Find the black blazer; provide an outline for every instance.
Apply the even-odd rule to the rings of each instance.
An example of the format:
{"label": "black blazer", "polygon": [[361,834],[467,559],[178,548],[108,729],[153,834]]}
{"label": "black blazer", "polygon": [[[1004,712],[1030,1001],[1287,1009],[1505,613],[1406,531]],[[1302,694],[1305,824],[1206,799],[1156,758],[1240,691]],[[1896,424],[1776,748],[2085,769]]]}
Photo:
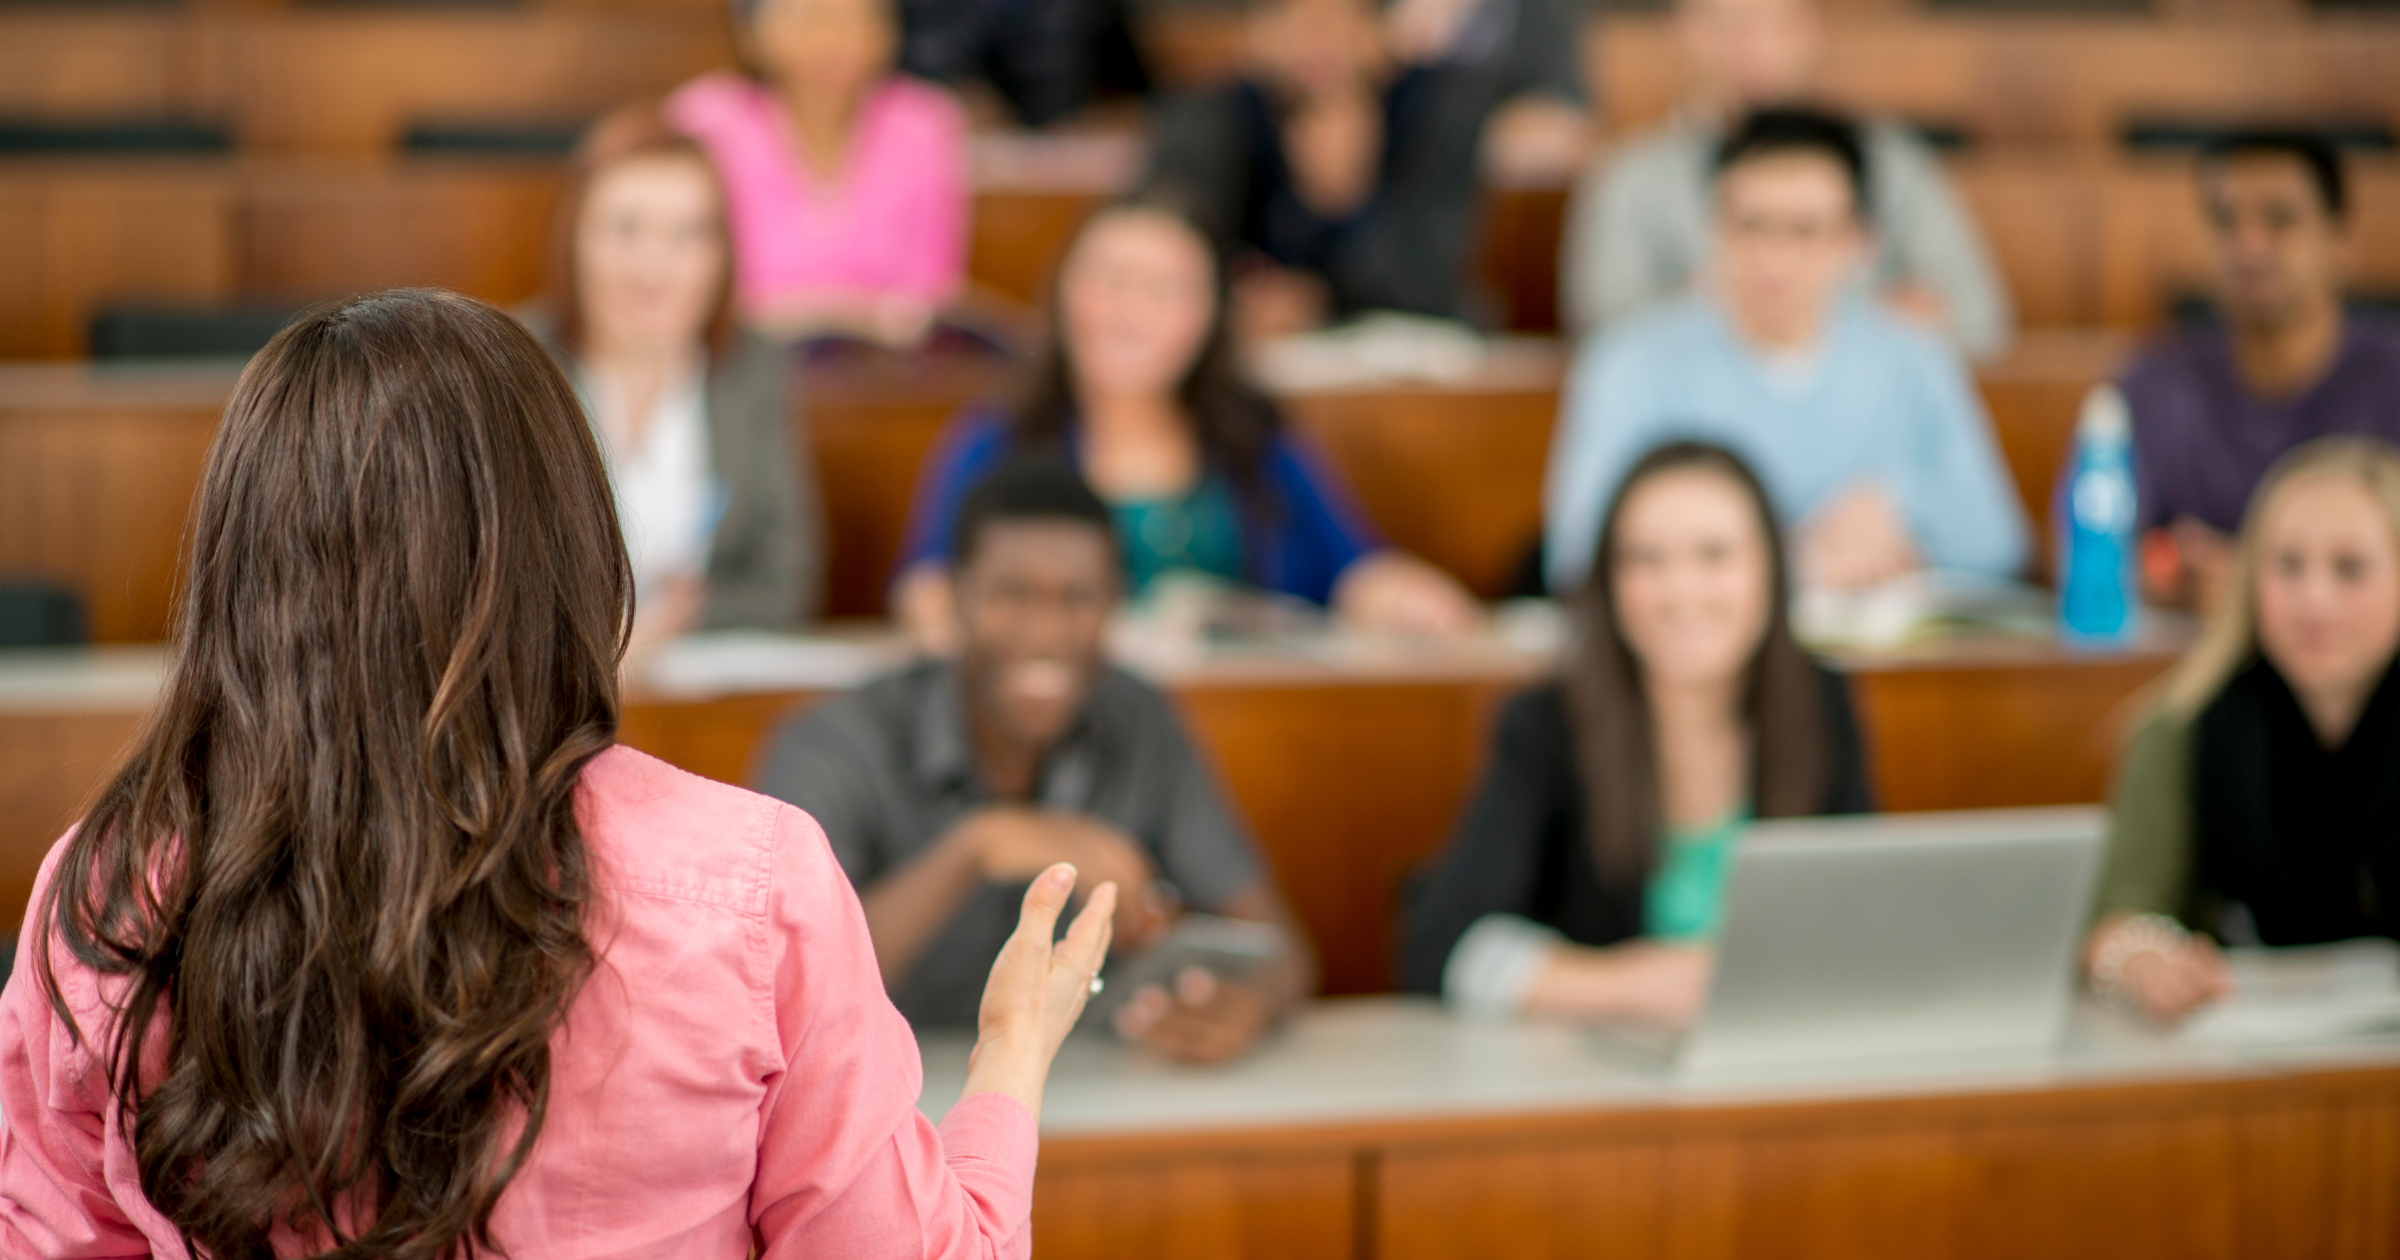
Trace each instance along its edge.
{"label": "black blazer", "polygon": [[[1585,802],[1574,755],[1571,723],[1563,685],[1553,684],[1514,697],[1501,712],[1489,766],[1444,852],[1414,877],[1404,896],[1399,965],[1402,990],[1438,994],[1449,953],[1470,926],[1488,913],[1516,914],[1554,928],[1576,944],[1602,946],[1634,938],[1642,932],[1644,889],[1610,883],[1601,874],[1585,835]],[[1822,814],[1853,814],[1873,811],[1862,742],[1845,679],[1819,668],[1825,691],[1826,738],[1834,752]]]}

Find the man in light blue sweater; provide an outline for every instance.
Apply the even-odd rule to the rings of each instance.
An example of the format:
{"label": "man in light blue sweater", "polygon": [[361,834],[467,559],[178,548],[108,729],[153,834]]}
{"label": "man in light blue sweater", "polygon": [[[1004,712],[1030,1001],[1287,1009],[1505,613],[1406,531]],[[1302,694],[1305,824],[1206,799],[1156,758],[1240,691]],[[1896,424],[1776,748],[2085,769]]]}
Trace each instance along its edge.
{"label": "man in light blue sweater", "polygon": [[1669,440],[1694,439],[1725,445],[1753,465],[1789,530],[1791,560],[1802,583],[1835,588],[1865,588],[1925,566],[2014,577],[2026,561],[2026,524],[1964,364],[1937,334],[1867,299],[1860,283],[1871,248],[1863,158],[1856,130],[1846,120],[1806,111],[1776,110],[1754,114],[1719,147],[1713,272],[1701,295],[1609,329],[1585,344],[1571,373],[1547,471],[1545,514],[1546,571],[1553,592],[1571,591],[1589,574],[1601,521],[1622,474],[1649,449]]}

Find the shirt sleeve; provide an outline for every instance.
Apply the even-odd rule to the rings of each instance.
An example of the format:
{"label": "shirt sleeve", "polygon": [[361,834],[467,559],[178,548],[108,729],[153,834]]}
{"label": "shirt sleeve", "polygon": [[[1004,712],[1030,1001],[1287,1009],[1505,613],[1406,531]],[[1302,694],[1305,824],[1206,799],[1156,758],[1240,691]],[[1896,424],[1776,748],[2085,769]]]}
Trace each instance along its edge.
{"label": "shirt sleeve", "polygon": [[1912,411],[1916,438],[1908,484],[1889,488],[1900,498],[1914,537],[1932,566],[2004,577],[2020,575],[2027,559],[2027,528],[2006,463],[1992,435],[1990,420],[1958,356],[1931,336],[1910,330],[1903,333],[1916,341],[1918,390]]}
{"label": "shirt sleeve", "polygon": [[2107,851],[2096,902],[2100,913],[2130,911],[2165,914],[2187,922],[2192,908],[2194,831],[2191,807],[2189,723],[2162,711],[2146,721],[2124,750],[2111,787]]}
{"label": "shirt sleeve", "polygon": [[1601,521],[1618,482],[1655,440],[1653,410],[1646,403],[1645,367],[1619,351],[1617,341],[1603,336],[1592,341],[1578,357],[1568,380],[1545,474],[1544,525],[1545,572],[1551,594],[1563,595],[1580,586],[1590,571]]}
{"label": "shirt sleeve", "polygon": [[1884,183],[1884,219],[1877,227],[1885,234],[1901,280],[1920,283],[1940,298],[1953,340],[1971,357],[1985,359],[2003,352],[2011,336],[2013,315],[2009,298],[1975,222],[1951,186],[1937,156],[1924,141],[1897,126],[1883,127],[1873,178]]}
{"label": "shirt sleeve", "polygon": [[[154,1215],[131,1186],[136,1205],[129,1209],[110,1177],[109,1149],[125,1141],[115,1118],[116,1102],[105,1071],[92,1049],[107,1033],[90,974],[62,949],[52,946],[52,967],[84,1034],[80,1045],[54,1011],[41,987],[33,943],[19,948],[12,973],[0,998],[0,1254],[54,1257],[149,1256],[153,1247],[131,1215],[136,1211]],[[66,842],[60,841],[44,864],[31,905],[37,907]]]}
{"label": "shirt sleeve", "polygon": [[1489,765],[1444,851],[1412,881],[1406,893],[1401,925],[1400,987],[1406,992],[1445,993],[1451,960],[1472,928],[1491,916],[1531,916],[1537,895],[1545,830],[1560,802],[1559,786],[1545,767],[1558,754],[1551,744],[1558,734],[1540,720],[1536,706],[1545,700],[1542,692],[1512,700],[1501,716]]}
{"label": "shirt sleeve", "polygon": [[965,1257],[1018,1260],[1031,1254],[1030,1209],[1038,1142],[1034,1120],[1016,1100],[989,1092],[963,1098],[938,1129],[916,1109],[923,1073],[913,1033],[883,992],[860,902],[836,869],[817,825],[797,810],[781,810],[775,822],[767,931],[772,983],[761,996],[783,1049],[782,1070],[770,1084],[762,1110],[758,1167],[751,1197],[751,1219],[766,1260],[816,1256],[901,1260]]}
{"label": "shirt sleeve", "polygon": [[989,413],[964,413],[948,427],[921,468],[912,499],[898,567],[901,572],[924,561],[947,563],[951,554],[951,538],[962,501],[974,484],[1000,462],[1008,450],[1008,428],[1003,418]]}
{"label": "shirt sleeve", "polygon": [[1328,602],[1341,574],[1359,558],[1384,546],[1383,540],[1335,473],[1303,439],[1288,433],[1278,439],[1270,457],[1280,516],[1274,523],[1273,555],[1258,576],[1268,587],[1322,604]]}

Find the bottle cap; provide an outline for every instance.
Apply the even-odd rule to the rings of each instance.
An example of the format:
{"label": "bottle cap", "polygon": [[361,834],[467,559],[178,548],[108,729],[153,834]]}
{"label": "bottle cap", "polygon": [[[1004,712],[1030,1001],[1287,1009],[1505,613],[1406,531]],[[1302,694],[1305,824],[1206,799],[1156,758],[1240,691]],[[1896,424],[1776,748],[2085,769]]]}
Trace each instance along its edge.
{"label": "bottle cap", "polygon": [[2112,384],[2102,384],[2091,389],[2084,399],[2078,422],[2078,435],[2087,441],[2120,444],[2130,441],[2131,424],[2129,407],[2120,390]]}

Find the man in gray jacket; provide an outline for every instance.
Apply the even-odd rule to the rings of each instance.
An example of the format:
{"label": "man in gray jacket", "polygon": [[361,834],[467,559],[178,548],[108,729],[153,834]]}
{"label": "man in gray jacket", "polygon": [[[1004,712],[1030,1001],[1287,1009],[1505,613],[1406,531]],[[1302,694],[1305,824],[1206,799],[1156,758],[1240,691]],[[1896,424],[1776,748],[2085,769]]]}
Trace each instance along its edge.
{"label": "man in gray jacket", "polygon": [[[1753,108],[1806,103],[1816,96],[1825,34],[1818,0],[1678,0],[1676,21],[1690,68],[1690,90],[1675,114],[1652,130],[1631,137],[1585,173],[1574,193],[1561,254],[1561,292],[1571,332],[1583,335],[1704,283],[1711,222],[1711,156],[1724,130]],[[1879,229],[1870,280],[1889,304],[1934,323],[1971,357],[1988,358],[2006,347],[2013,321],[2007,295],[1976,227],[1942,173],[1938,155],[1908,127],[1887,119],[1870,121],[1864,129],[1871,219]]]}

